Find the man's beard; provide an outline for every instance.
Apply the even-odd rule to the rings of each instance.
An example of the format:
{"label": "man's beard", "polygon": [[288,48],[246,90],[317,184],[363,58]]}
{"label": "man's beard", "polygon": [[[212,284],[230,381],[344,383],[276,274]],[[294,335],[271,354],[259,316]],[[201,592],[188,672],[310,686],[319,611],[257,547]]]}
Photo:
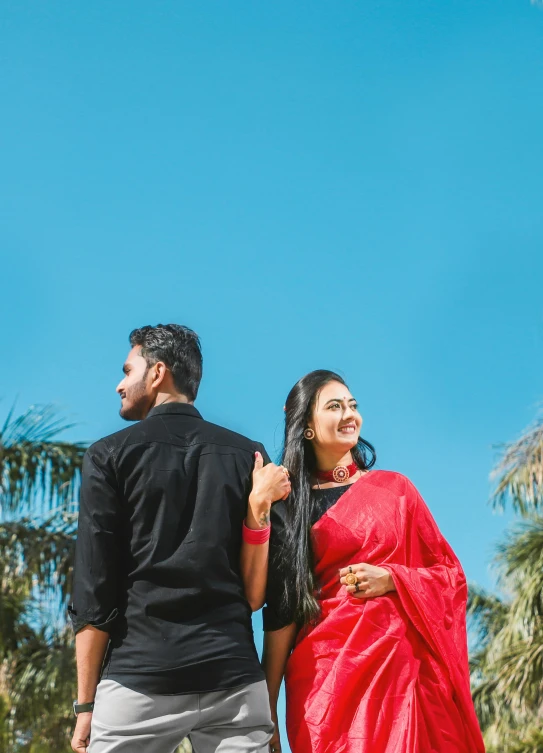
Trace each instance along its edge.
{"label": "man's beard", "polygon": [[150,399],[145,390],[145,374],[141,381],[130,388],[126,393],[125,402],[130,403],[125,407],[121,406],[119,413],[124,420],[131,421],[137,421],[145,418],[150,408]]}

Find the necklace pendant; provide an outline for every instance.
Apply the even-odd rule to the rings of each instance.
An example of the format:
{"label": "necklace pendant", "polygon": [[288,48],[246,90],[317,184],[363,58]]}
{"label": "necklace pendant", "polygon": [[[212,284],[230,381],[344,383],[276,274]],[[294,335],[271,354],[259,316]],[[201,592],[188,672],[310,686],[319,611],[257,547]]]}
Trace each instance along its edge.
{"label": "necklace pendant", "polygon": [[317,469],[315,473],[316,479],[326,482],[334,482],[340,484],[347,482],[349,478],[355,475],[359,469],[356,463],[354,462],[347,466],[343,465],[338,465],[332,470],[322,471]]}
{"label": "necklace pendant", "polygon": [[349,469],[345,466],[339,465],[334,468],[332,473],[333,479],[336,483],[342,483],[348,480],[350,476]]}

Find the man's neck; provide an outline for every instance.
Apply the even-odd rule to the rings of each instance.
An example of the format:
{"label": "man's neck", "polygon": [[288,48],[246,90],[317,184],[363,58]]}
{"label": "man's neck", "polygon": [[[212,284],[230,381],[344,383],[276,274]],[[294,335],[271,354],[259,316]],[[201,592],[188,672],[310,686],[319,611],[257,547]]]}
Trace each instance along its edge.
{"label": "man's neck", "polygon": [[193,401],[189,400],[185,395],[179,393],[159,392],[156,396],[154,403],[151,407],[157,407],[164,404],[171,403],[176,403],[193,404]]}

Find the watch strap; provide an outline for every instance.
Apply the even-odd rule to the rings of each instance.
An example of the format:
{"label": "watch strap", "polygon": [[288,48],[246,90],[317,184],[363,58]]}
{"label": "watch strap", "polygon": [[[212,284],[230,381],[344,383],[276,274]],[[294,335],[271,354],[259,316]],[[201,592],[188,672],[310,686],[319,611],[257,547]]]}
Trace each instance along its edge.
{"label": "watch strap", "polygon": [[91,712],[93,711],[95,703],[91,702],[79,704],[77,700],[73,702],[73,710],[76,717],[80,713]]}

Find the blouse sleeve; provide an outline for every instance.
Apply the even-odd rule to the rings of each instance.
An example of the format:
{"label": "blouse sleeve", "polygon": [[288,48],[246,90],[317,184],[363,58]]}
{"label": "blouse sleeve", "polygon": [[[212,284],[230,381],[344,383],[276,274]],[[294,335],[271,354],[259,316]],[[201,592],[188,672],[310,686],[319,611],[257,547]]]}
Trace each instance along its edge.
{"label": "blouse sleeve", "polygon": [[294,593],[292,588],[285,589],[288,575],[283,558],[283,550],[286,538],[286,509],[284,503],[281,501],[274,504],[271,509],[271,534],[270,541],[268,574],[266,594],[266,602],[263,612],[263,627],[266,632],[275,631],[283,628],[295,621],[295,605],[291,596],[289,599],[286,595]]}

